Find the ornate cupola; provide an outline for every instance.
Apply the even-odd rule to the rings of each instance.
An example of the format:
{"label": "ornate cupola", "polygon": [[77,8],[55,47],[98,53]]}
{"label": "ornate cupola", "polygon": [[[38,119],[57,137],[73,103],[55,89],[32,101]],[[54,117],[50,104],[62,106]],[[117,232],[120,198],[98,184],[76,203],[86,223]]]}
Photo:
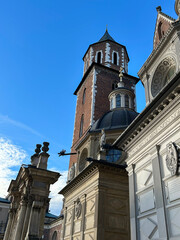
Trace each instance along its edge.
{"label": "ornate cupola", "polygon": [[126,108],[130,109],[135,110],[135,95],[133,90],[125,86],[124,79],[125,81],[123,73],[123,69],[121,66],[119,73],[120,71],[119,78],[120,76],[120,80],[115,87],[115,88],[109,95],[110,106],[110,110],[112,110],[116,108]]}

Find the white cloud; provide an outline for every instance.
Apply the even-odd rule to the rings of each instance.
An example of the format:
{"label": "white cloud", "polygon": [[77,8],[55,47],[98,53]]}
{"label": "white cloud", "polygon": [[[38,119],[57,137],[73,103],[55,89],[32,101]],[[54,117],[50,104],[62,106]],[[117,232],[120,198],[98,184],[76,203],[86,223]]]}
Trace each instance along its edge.
{"label": "white cloud", "polygon": [[59,215],[62,208],[62,202],[63,196],[59,194],[58,194],[61,189],[66,185],[68,171],[60,171],[56,169],[49,169],[52,171],[60,172],[61,175],[57,182],[52,185],[51,184],[50,191],[50,196],[51,200],[50,201],[50,211],[52,214]]}
{"label": "white cloud", "polygon": [[18,127],[32,133],[33,134],[40,137],[43,137],[40,133],[28,126],[23,123],[16,121],[12,119],[5,115],[0,114],[0,123],[4,123],[14,125],[12,126]]}
{"label": "white cloud", "polygon": [[15,145],[8,139],[2,138],[1,136],[0,141],[0,174],[1,172],[0,179],[0,195],[1,197],[5,197],[7,194],[7,190],[9,186],[10,182],[13,178],[16,178],[17,172],[18,171],[13,170],[13,167],[17,167],[21,165],[24,160],[27,156],[26,152],[20,147]]}
{"label": "white cloud", "polygon": [[[7,191],[11,180],[16,178],[18,171],[17,171],[12,168],[19,167],[20,167],[22,163],[25,163],[25,159],[27,158],[27,153],[19,146],[13,144],[10,140],[6,138],[0,137],[0,190],[0,197],[6,197],[7,195]],[[62,202],[63,196],[58,194],[61,189],[66,185],[68,171],[60,171],[57,169],[53,168],[48,170],[59,172],[62,174],[56,183],[50,186],[50,199],[51,197],[50,204],[50,212],[56,215],[59,215],[62,208]]]}

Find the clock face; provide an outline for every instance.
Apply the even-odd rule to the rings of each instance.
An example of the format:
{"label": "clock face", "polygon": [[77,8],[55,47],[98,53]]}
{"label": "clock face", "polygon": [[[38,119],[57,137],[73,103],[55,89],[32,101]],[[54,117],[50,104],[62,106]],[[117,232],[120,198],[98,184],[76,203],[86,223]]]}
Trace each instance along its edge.
{"label": "clock face", "polygon": [[176,71],[175,62],[174,58],[170,57],[167,57],[160,63],[155,72],[152,80],[151,89],[151,93],[154,98],[162,89],[171,79],[175,72]]}

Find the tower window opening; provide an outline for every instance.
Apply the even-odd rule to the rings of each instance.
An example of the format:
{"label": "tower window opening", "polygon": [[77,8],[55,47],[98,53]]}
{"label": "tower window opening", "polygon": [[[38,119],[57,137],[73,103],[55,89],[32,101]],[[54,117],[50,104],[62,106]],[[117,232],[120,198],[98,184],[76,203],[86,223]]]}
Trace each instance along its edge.
{"label": "tower window opening", "polygon": [[101,63],[101,52],[98,52],[97,57],[97,63]]}
{"label": "tower window opening", "polygon": [[120,94],[117,94],[116,97],[116,107],[118,107],[116,108],[121,107],[121,98]]}
{"label": "tower window opening", "polygon": [[84,121],[84,115],[82,115],[80,125],[79,137],[81,137],[83,133],[83,129]]}
{"label": "tower window opening", "polygon": [[129,108],[129,97],[126,93],[125,98],[125,107]]}
{"label": "tower window opening", "polygon": [[118,53],[114,52],[113,57],[113,62],[116,66],[117,64],[117,54]]}
{"label": "tower window opening", "polygon": [[86,94],[86,89],[85,87],[83,94],[82,104],[86,103],[85,102]]}

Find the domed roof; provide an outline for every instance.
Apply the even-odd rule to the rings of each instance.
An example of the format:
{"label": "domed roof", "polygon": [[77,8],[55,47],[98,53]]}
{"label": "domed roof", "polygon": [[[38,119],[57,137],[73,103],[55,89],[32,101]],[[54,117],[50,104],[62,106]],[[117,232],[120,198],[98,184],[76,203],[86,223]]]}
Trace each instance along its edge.
{"label": "domed roof", "polygon": [[94,123],[90,130],[90,132],[98,131],[102,129],[108,130],[119,129],[123,129],[125,128],[137,117],[138,113],[132,110],[128,109],[121,108],[117,109],[117,108],[106,113],[98,120]]}

